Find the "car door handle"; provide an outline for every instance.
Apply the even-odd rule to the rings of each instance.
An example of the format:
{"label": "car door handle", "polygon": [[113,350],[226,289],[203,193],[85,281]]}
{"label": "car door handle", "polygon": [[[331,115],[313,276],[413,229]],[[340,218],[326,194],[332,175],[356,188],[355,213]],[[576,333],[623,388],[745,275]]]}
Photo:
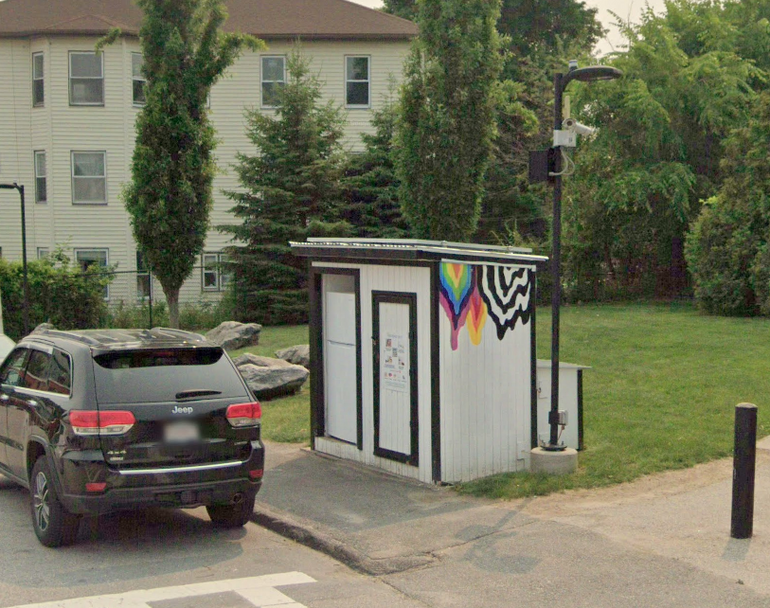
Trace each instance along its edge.
{"label": "car door handle", "polygon": [[38,406],[39,404],[36,400],[32,399],[31,399],[27,401],[27,403],[28,405],[34,407]]}

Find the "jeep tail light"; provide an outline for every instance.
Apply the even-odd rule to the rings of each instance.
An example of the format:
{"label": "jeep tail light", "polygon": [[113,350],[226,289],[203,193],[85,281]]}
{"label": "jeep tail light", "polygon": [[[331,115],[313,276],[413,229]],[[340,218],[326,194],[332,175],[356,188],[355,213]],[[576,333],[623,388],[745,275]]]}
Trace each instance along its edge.
{"label": "jeep tail light", "polygon": [[236,427],[251,427],[258,426],[260,422],[262,410],[259,402],[254,402],[250,403],[236,404],[231,405],[227,408],[226,417],[231,426]]}
{"label": "jeep tail light", "polygon": [[110,436],[126,434],[136,422],[133,413],[129,411],[108,411],[74,410],[70,412],[69,420],[74,432],[78,435],[85,436],[94,436],[105,435]]}

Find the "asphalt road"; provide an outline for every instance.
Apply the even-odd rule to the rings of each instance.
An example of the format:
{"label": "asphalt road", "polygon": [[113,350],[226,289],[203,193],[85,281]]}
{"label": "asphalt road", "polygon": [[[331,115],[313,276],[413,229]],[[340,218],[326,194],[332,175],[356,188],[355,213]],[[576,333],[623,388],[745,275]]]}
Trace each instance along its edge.
{"label": "asphalt road", "polygon": [[[285,602],[282,594],[296,602],[287,606],[317,608],[335,607],[398,608],[423,607],[423,603],[411,600],[381,581],[358,574],[330,558],[250,523],[244,529],[224,531],[212,528],[204,509],[183,511],[158,509],[142,512],[118,514],[82,522],[78,544],[68,548],[48,549],[39,544],[31,527],[28,493],[0,476],[0,608],[5,608],[58,601],[53,605],[102,608],[113,606],[164,608],[222,607],[241,608]],[[268,589],[238,590],[239,581],[266,575],[282,575],[274,580],[288,584]],[[271,587],[268,579],[255,579],[254,586]],[[89,602],[83,599],[62,603],[66,599],[100,597]]]}

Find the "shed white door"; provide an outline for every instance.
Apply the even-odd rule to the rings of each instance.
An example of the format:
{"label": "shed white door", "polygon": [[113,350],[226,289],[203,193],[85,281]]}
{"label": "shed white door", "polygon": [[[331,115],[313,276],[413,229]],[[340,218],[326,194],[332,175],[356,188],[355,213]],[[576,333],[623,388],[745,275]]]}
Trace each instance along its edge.
{"label": "shed white door", "polygon": [[418,460],[417,376],[416,322],[415,295],[375,292],[373,298],[373,336],[375,353],[374,368],[374,413],[375,455],[411,464],[417,466]]}
{"label": "shed white door", "polygon": [[325,296],[324,309],[325,315],[324,334],[325,404],[326,416],[325,421],[326,435],[351,443],[357,443],[358,410],[357,405],[357,371],[356,318],[355,294],[326,291]]}

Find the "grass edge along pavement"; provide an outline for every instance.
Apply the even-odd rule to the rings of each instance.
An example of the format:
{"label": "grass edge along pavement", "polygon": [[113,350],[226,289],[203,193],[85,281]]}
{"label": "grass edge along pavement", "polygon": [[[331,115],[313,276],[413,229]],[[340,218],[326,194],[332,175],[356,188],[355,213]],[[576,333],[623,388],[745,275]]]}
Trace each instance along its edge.
{"label": "grass edge along pavement", "polygon": [[[731,455],[735,404],[746,401],[759,406],[759,438],[770,433],[770,421],[764,419],[765,396],[770,394],[770,320],[704,316],[688,303],[667,304],[611,304],[566,306],[561,311],[561,360],[591,366],[584,374],[584,410],[585,450],[580,453],[578,473],[560,478],[526,473],[496,475],[456,486],[460,492],[477,496],[506,499],[545,494],[570,489],[603,487],[636,479],[641,476],[672,469],[680,469]],[[263,427],[266,440],[309,443],[309,392],[307,385],[297,396],[265,402]],[[251,351],[271,356],[276,349],[307,342],[307,327],[264,327],[261,344]],[[550,358],[550,310],[542,307],[537,314],[538,358]]]}
{"label": "grass edge along pavement", "polygon": [[[302,443],[309,446],[310,434],[310,393],[308,380],[298,393],[286,397],[270,400],[261,400],[263,413],[262,418],[262,436],[265,440],[284,443]],[[309,337],[307,325],[300,326],[283,326],[263,327],[260,336],[259,344],[253,347],[238,349],[228,353],[234,359],[241,354],[248,352],[261,356],[274,357],[277,350],[301,344],[307,344]]]}

